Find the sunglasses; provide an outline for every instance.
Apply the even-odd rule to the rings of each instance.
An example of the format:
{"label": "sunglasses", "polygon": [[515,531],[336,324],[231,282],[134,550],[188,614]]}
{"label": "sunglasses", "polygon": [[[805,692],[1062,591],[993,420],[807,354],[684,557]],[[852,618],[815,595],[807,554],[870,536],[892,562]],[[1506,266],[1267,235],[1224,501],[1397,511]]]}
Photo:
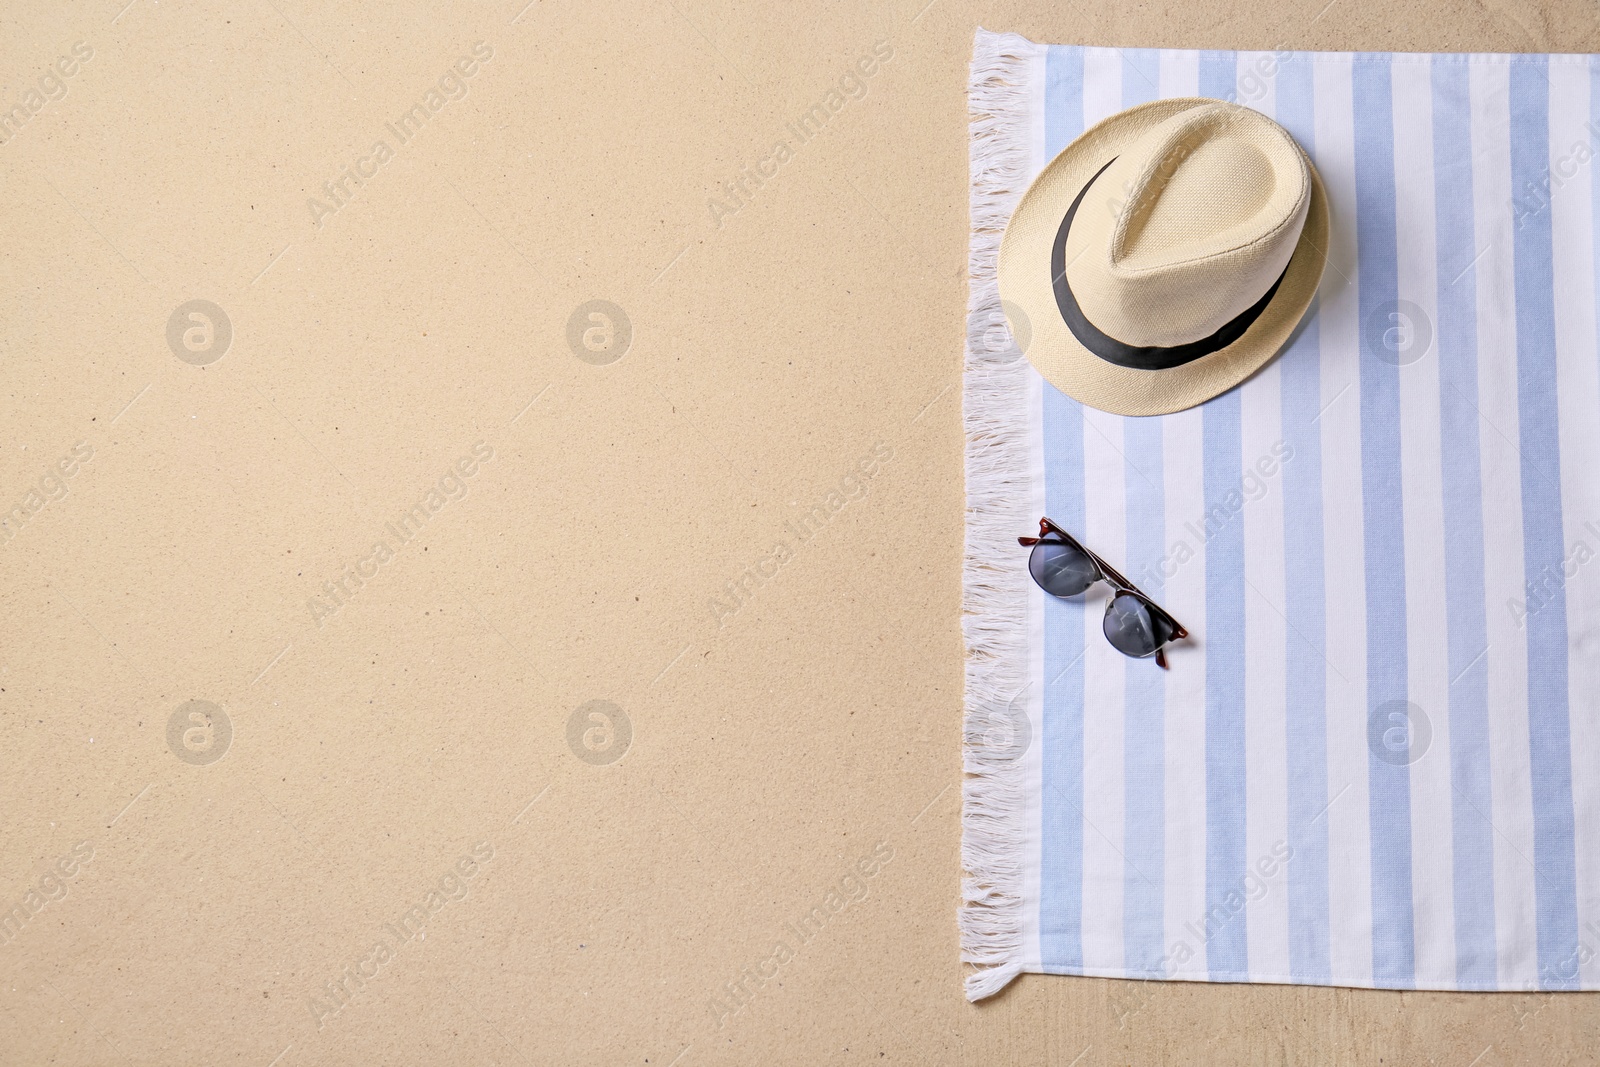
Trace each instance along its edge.
{"label": "sunglasses", "polygon": [[1154,657],[1161,669],[1168,669],[1163,650],[1167,643],[1189,636],[1185,628],[1112,567],[1048,518],[1041,518],[1039,537],[1018,537],[1020,545],[1033,548],[1029,558],[1029,573],[1044,592],[1063,599],[1080,595],[1097,582],[1106,581],[1115,591],[1105,611],[1102,629],[1111,646],[1133,659]]}

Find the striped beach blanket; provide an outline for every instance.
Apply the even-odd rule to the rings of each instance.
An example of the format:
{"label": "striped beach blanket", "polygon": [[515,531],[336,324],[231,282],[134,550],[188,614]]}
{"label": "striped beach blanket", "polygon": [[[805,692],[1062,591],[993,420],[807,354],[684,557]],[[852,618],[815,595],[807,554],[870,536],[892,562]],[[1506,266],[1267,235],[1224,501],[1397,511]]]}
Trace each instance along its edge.
{"label": "striped beach blanket", "polygon": [[[967,687],[961,932],[971,1000],[994,993],[1019,973],[1456,990],[1600,989],[1600,270],[1600,56],[1204,52],[1055,46],[979,31],[970,84],[972,201],[971,291],[964,387],[968,508],[964,586]],[[1155,418],[1117,417],[1078,404],[1039,378],[1010,334],[995,284],[995,253],[1009,213],[1035,173],[1086,128],[1114,112],[1159,97],[1229,98],[1277,119],[1312,156],[1330,195],[1332,243],[1317,303],[1283,354],[1241,386],[1191,410]],[[1048,514],[1180,618],[1193,636],[1170,649],[1170,671],[1119,655],[1099,632],[1105,592],[1058,601],[1031,584],[1018,540]]]}

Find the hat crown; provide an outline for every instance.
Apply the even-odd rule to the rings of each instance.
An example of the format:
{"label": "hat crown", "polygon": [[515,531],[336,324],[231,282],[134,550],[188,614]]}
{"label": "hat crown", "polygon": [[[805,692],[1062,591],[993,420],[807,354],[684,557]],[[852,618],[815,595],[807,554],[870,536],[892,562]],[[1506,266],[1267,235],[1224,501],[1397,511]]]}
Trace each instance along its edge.
{"label": "hat crown", "polygon": [[1093,182],[1073,221],[1065,251],[1067,279],[1086,317],[1100,330],[1124,344],[1139,346],[1176,346],[1206,338],[1258,302],[1282,275],[1297,245],[1310,203],[1311,177],[1303,153],[1283,127],[1247,107],[1216,101],[1184,111],[1154,126],[1124,149]]}

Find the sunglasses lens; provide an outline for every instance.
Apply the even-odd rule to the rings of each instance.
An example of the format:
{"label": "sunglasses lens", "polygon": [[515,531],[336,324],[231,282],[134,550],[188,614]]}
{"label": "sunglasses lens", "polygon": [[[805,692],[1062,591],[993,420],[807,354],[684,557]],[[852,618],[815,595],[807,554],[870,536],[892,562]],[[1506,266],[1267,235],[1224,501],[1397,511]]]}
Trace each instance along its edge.
{"label": "sunglasses lens", "polygon": [[1152,612],[1146,603],[1138,597],[1128,593],[1118,593],[1110,603],[1103,621],[1103,631],[1108,640],[1117,650],[1130,657],[1141,658],[1150,656],[1171,639],[1173,629],[1166,620]]}
{"label": "sunglasses lens", "polygon": [[1041,541],[1033,547],[1029,560],[1029,570],[1036,583],[1046,592],[1058,597],[1071,597],[1082,593],[1100,577],[1096,566],[1083,552],[1073,546],[1056,542]]}

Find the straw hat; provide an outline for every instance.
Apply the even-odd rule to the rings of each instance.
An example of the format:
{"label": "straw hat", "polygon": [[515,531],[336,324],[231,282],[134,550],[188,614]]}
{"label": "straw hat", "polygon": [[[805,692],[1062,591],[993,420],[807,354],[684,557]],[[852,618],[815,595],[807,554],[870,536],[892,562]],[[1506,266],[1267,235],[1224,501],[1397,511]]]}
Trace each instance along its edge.
{"label": "straw hat", "polygon": [[1189,98],[1155,101],[1117,114],[1091,128],[1060,153],[1036,178],[1016,208],[1002,241],[998,264],[999,290],[1015,337],[1027,337],[1026,354],[1042,376],[1066,394],[1099,409],[1122,415],[1159,415],[1193,406],[1234,387],[1266,364],[1288,340],[1314,297],[1323,271],[1329,226],[1326,195],[1316,171],[1288,131],[1257,111],[1223,101]]}

